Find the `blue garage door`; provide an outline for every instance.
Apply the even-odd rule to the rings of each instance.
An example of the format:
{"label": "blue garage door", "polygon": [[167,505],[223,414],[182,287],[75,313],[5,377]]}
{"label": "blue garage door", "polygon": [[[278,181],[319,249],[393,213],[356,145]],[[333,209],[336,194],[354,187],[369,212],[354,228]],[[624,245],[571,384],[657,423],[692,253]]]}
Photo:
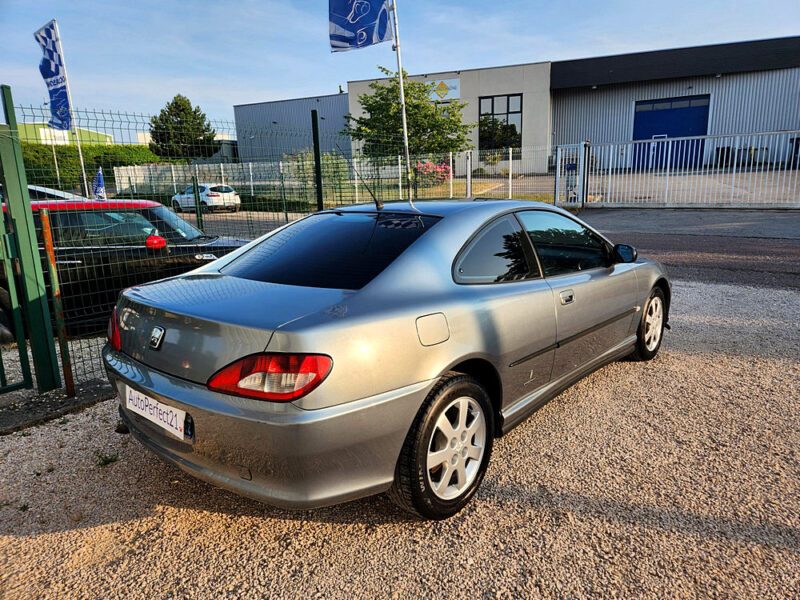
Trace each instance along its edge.
{"label": "blue garage door", "polygon": [[[709,95],[692,96],[666,99],[639,101],[635,103],[635,111],[633,140],[662,140],[667,138],[701,136],[706,135],[710,102]],[[635,165],[640,168],[656,168],[698,166],[702,160],[704,144],[702,140],[686,140],[673,142],[655,142],[651,144],[637,144],[635,156]]]}

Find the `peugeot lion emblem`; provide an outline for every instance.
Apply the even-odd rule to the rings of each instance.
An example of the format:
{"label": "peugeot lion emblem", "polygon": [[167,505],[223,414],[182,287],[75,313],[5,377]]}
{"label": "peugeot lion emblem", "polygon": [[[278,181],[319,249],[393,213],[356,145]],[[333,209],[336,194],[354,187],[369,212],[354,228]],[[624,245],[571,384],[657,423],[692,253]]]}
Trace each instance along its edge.
{"label": "peugeot lion emblem", "polygon": [[163,339],[165,331],[163,327],[157,326],[153,328],[151,333],[149,345],[154,351],[159,349]]}

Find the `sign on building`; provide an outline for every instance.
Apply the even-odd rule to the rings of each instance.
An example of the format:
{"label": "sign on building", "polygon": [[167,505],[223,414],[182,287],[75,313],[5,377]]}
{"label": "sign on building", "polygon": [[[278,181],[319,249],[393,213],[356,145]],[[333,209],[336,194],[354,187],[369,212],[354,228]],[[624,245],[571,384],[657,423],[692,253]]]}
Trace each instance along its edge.
{"label": "sign on building", "polygon": [[458,78],[450,79],[436,80],[432,81],[434,85],[429,97],[433,101],[445,101],[455,99],[459,99],[460,95],[460,79]]}

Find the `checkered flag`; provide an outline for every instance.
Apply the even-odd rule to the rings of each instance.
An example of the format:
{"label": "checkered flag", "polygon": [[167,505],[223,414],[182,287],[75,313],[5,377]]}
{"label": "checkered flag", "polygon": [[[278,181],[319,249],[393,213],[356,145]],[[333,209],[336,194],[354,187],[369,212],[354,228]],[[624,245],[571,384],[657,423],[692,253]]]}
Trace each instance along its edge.
{"label": "checkered flag", "polygon": [[47,87],[50,98],[50,106],[51,118],[48,124],[53,128],[61,130],[68,130],[71,126],[71,115],[69,97],[67,90],[66,71],[56,21],[54,19],[34,33],[34,38],[41,47],[43,54],[39,69]]}
{"label": "checkered flag", "polygon": [[53,77],[63,75],[63,59],[59,51],[58,38],[55,27],[55,22],[52,21],[33,34],[36,40],[42,48],[43,54],[41,67],[51,73]]}

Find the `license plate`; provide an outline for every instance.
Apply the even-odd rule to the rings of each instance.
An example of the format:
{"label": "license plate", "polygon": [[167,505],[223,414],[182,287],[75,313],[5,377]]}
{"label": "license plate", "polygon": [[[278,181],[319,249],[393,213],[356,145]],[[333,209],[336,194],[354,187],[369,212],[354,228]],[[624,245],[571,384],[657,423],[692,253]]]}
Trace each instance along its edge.
{"label": "license plate", "polygon": [[125,404],[127,409],[144,417],[162,428],[180,440],[184,440],[184,426],[186,415],[185,411],[170,406],[133,389],[125,385]]}

